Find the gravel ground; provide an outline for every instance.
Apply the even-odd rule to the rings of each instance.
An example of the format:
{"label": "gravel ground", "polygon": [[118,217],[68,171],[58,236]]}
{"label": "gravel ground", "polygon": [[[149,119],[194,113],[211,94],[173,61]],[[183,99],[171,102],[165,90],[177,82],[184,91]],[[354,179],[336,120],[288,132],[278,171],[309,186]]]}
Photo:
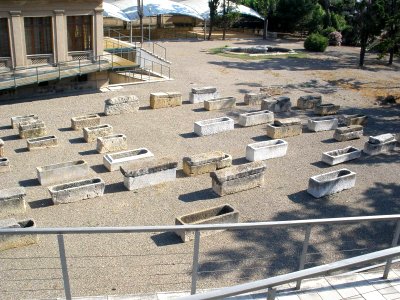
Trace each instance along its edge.
{"label": "gravel ground", "polygon": [[[168,58],[172,63],[172,81],[129,86],[119,91],[40,99],[3,104],[0,108],[0,137],[5,141],[6,155],[11,160],[12,172],[0,175],[0,188],[22,186],[26,188],[29,205],[27,215],[35,219],[39,227],[172,225],[175,217],[212,206],[229,203],[239,211],[242,222],[335,217],[399,213],[399,148],[391,154],[372,157],[364,156],[358,160],[334,167],[327,167],[320,162],[321,153],[350,145],[362,148],[369,135],[400,131],[399,106],[376,106],[376,96],[399,92],[399,65],[390,68],[368,56],[365,69],[356,68],[358,49],[344,47],[330,48],[323,54],[287,59],[277,58],[261,61],[236,59],[209,54],[207,49],[229,45],[250,45],[263,44],[261,40],[240,39],[227,41],[170,41],[161,43],[168,49]],[[104,108],[104,100],[113,96],[135,94],[140,98],[141,108],[139,113],[102,117],[101,123],[113,125],[115,133],[127,134],[129,149],[146,147],[158,157],[171,156],[176,158],[181,169],[183,157],[213,150],[221,150],[232,155],[236,164],[245,163],[245,149],[247,144],[268,139],[264,125],[246,128],[236,127],[234,131],[199,138],[192,133],[195,121],[227,115],[237,120],[237,113],[260,108],[244,106],[243,94],[270,85],[281,85],[295,104],[298,96],[316,92],[323,94],[323,101],[342,105],[341,113],[362,113],[370,116],[363,139],[340,143],[332,140],[333,132],[312,133],[306,130],[299,136],[287,138],[289,148],[286,157],[268,160],[264,186],[232,195],[218,197],[211,191],[211,179],[207,174],[193,178],[184,177],[180,171],[175,182],[128,192],[123,185],[121,172],[109,172],[102,166],[102,155],[95,152],[95,143],[85,143],[81,132],[69,130],[71,117],[91,113],[101,113]],[[193,243],[180,243],[175,234],[155,233],[65,237],[72,292],[74,296],[114,294],[128,294],[189,289],[190,273]],[[220,287],[296,269],[304,233],[304,228],[278,229],[267,231],[226,232],[202,239],[201,246],[200,288]],[[41,236],[39,245],[0,252],[0,299],[51,298],[63,296],[63,285],[56,236]],[[391,239],[393,224],[379,225],[359,224],[352,226],[328,226],[313,229],[308,266],[383,248]],[[99,176],[107,183],[104,197],[65,205],[51,206],[50,195],[45,187],[40,186],[36,178],[36,167],[83,158],[90,166],[90,177]],[[27,151],[25,143],[10,126],[10,116],[36,113],[46,123],[49,133],[59,137],[60,147],[32,152]],[[305,192],[310,176],[342,168],[346,167],[358,174],[355,188],[321,199],[314,199]],[[187,101],[190,87],[215,85],[222,96],[236,96],[239,104],[235,110],[209,112],[202,109],[202,104],[191,104]],[[159,91],[181,91],[185,101],[182,107],[153,110],[149,108],[149,93]],[[272,44],[301,49],[301,42],[281,40]],[[282,116],[299,116],[304,121],[313,113],[295,110]]]}

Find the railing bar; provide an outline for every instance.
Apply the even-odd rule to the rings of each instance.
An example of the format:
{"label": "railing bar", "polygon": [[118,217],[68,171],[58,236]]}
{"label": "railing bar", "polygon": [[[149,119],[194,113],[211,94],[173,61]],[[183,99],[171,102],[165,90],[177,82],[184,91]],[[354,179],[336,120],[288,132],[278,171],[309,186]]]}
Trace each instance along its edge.
{"label": "railing bar", "polygon": [[233,271],[245,270],[262,269],[266,269],[269,267],[264,266],[263,267],[259,267],[245,268],[241,268],[225,269],[219,269],[207,271],[200,271],[198,272],[199,274],[208,273],[226,272]]}
{"label": "railing bar", "polygon": [[69,279],[68,268],[65,249],[64,237],[62,234],[58,234],[57,236],[59,249],[60,259],[62,271],[63,280],[65,297],[66,297],[66,300],[70,300],[72,299],[72,295],[71,290]]}
{"label": "railing bar", "polygon": [[192,274],[191,281],[191,295],[196,294],[197,281],[198,277],[199,256],[200,244],[200,231],[196,229],[195,234],[194,246],[193,255]]}
{"label": "railing bar", "polygon": [[[395,228],[395,231],[391,246],[394,247],[398,245],[399,238],[400,232],[400,221],[398,221]],[[385,279],[389,278],[388,277],[392,262],[392,260],[393,259],[389,258],[386,263],[385,270],[384,268],[383,278]]]}

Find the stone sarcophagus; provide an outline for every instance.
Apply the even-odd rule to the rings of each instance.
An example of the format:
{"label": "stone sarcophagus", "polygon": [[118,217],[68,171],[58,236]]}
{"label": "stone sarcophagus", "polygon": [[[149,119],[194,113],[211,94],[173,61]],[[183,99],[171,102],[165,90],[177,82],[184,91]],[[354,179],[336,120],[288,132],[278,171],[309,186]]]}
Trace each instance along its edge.
{"label": "stone sarcophagus", "polygon": [[287,152],[288,144],[285,140],[277,139],[275,140],[271,140],[254,143],[247,145],[246,150],[246,159],[250,161],[258,161],[285,156]]}
{"label": "stone sarcophagus", "polygon": [[189,95],[189,99],[190,103],[198,103],[217,98],[219,97],[219,93],[215,87],[200,87],[198,88],[192,88],[190,93]]}
{"label": "stone sarcophagus", "polygon": [[124,151],[108,154],[106,154],[103,158],[103,163],[104,165],[110,172],[115,171],[120,169],[120,167],[128,163],[130,163],[136,160],[155,156],[148,149],[144,148],[139,148],[137,149]]}
{"label": "stone sarcophagus", "polygon": [[21,116],[17,116],[11,117],[11,125],[13,129],[18,128],[20,123],[25,122],[34,122],[39,120],[39,118],[38,116],[34,114],[30,114],[30,115]]}
{"label": "stone sarcophagus", "polygon": [[396,146],[396,142],[395,135],[389,133],[376,136],[370,136],[368,142],[365,143],[364,147],[363,152],[369,155],[377,155],[382,153],[386,153],[390,152],[394,150]]}
{"label": "stone sarcophagus", "polygon": [[90,114],[88,115],[80,116],[71,118],[71,128],[74,130],[80,130],[86,127],[91,127],[100,125],[100,116],[97,114]]}
{"label": "stone sarcophagus", "polygon": [[333,138],[338,141],[340,142],[347,141],[355,139],[360,139],[363,135],[363,127],[360,125],[349,125],[351,126],[344,127],[340,127],[335,130]]}
{"label": "stone sarcophagus", "polygon": [[343,115],[343,120],[346,125],[346,126],[355,125],[360,125],[365,126],[367,123],[368,118],[366,115],[360,114],[356,114],[352,115]]}
{"label": "stone sarcophagus", "polygon": [[137,112],[139,109],[139,100],[137,96],[133,95],[128,95],[130,96],[119,96],[114,98],[108,99],[105,102],[105,107],[104,111],[105,115],[117,115],[127,113]]}
{"label": "stone sarcophagus", "polygon": [[323,104],[319,105],[314,108],[314,112],[315,114],[323,116],[328,115],[332,115],[337,114],[338,110],[339,112],[340,107],[339,105],[335,105],[330,103],[326,104]]}
{"label": "stone sarcophagus", "polygon": [[58,145],[58,140],[56,136],[52,135],[51,136],[47,136],[35,138],[27,139],[27,146],[29,151],[40,149],[48,148],[53,147],[57,147]]}
{"label": "stone sarcophagus", "polygon": [[0,173],[5,173],[11,171],[11,168],[9,159],[6,157],[0,157]]}
{"label": "stone sarcophagus", "polygon": [[46,127],[44,122],[42,121],[34,121],[32,122],[27,121],[19,123],[19,135],[21,139],[25,139],[39,137],[46,135]]}
{"label": "stone sarcophagus", "polygon": [[176,178],[176,173],[178,162],[168,157],[157,159],[147,159],[135,161],[127,165],[121,166],[120,169],[124,177],[124,183],[125,187],[129,190],[134,190],[175,180]]}
{"label": "stone sarcophagus", "polygon": [[[219,206],[213,207],[193,213],[181,216],[175,219],[175,225],[189,225],[212,224],[221,224],[238,223],[239,219],[239,212],[232,207],[232,206],[228,204],[224,204]],[[180,237],[183,242],[186,242],[194,239],[195,235],[195,232],[190,230],[178,230],[174,232]],[[221,230],[207,231],[201,231],[201,235],[204,236],[214,234],[220,232]]]}
{"label": "stone sarcophagus", "polygon": [[104,125],[99,125],[91,127],[87,127],[83,128],[83,134],[85,141],[89,143],[92,142],[96,141],[98,137],[102,137],[112,135],[113,133],[113,128],[111,125],[107,124],[102,124]]}
{"label": "stone sarcophagus", "polygon": [[326,116],[328,117],[320,117],[312,118],[308,119],[308,120],[307,126],[310,131],[318,132],[323,131],[335,130],[334,129],[338,128],[338,119],[334,117]]}
{"label": "stone sarcophagus", "polygon": [[262,111],[257,111],[245,113],[239,115],[239,122],[238,120],[239,125],[243,126],[244,127],[253,126],[272,123],[274,122],[274,113],[270,111],[266,110],[260,110]]}
{"label": "stone sarcophagus", "polygon": [[100,178],[94,178],[90,179],[87,179],[65,183],[57,185],[51,186],[48,188],[54,205],[61,204],[76,202],[81,200],[90,199],[103,196],[105,188],[105,182]]}
{"label": "stone sarcophagus", "polygon": [[261,105],[262,101],[269,97],[264,93],[246,93],[244,97],[244,101],[246,105],[254,106],[257,105]]}
{"label": "stone sarcophagus", "polygon": [[62,182],[66,182],[84,177],[88,175],[89,169],[87,162],[83,160],[79,160],[75,161],[71,161],[41,167],[37,167],[37,176],[40,184],[45,186],[54,184]]}
{"label": "stone sarcophagus", "polygon": [[199,136],[203,136],[215,134],[226,131],[234,130],[234,120],[228,117],[222,117],[220,118],[210,119],[206,120],[198,121],[194,123],[194,132]]}
{"label": "stone sarcophagus", "polygon": [[204,101],[204,109],[205,109],[209,111],[217,110],[234,108],[236,105],[236,98],[234,97],[226,97],[222,98],[219,98],[207,100]]}
{"label": "stone sarcophagus", "polygon": [[288,118],[284,119],[276,119],[273,124],[268,124],[267,127],[267,136],[273,139],[277,139],[294,136],[300,135],[302,132],[302,127],[301,120],[297,118]]}
{"label": "stone sarcophagus", "polygon": [[336,165],[341,163],[359,158],[361,156],[361,152],[362,151],[357,148],[351,146],[344,148],[326,152],[325,151],[322,155],[322,161],[329,165]]}
{"label": "stone sarcophagus", "polygon": [[297,107],[304,110],[307,109],[313,109],[318,106],[322,104],[322,96],[320,95],[306,95],[298,98],[297,103]]}
{"label": "stone sarcophagus", "polygon": [[261,161],[253,162],[227,168],[226,168],[210,173],[212,180],[212,188],[214,192],[220,196],[231,194],[261,186],[264,182],[264,175],[266,168],[265,164]]}
{"label": "stone sarcophagus", "polygon": [[152,109],[165,108],[170,107],[181,106],[182,104],[182,94],[178,92],[158,92],[156,93],[151,93],[150,96],[150,106]]}
{"label": "stone sarcophagus", "polygon": [[0,157],[3,157],[5,154],[4,146],[4,142],[1,138],[0,141]]}
{"label": "stone sarcophagus", "polygon": [[291,105],[292,107],[291,101],[289,97],[282,96],[272,99],[266,99],[262,100],[261,105],[261,110],[267,110],[271,111],[275,113],[282,112],[287,112],[291,110]]}
{"label": "stone sarcophagus", "polygon": [[[15,248],[26,246],[38,243],[38,238],[37,234],[14,234],[12,235],[0,235],[0,251]],[[36,227],[36,222],[32,219],[22,220],[18,221],[14,218],[8,219],[0,220],[0,229],[27,229]]]}
{"label": "stone sarcophagus", "polygon": [[0,190],[0,218],[4,218],[13,215],[25,214],[26,210],[26,203],[25,199],[26,193],[24,188],[20,187],[16,188],[12,188]]}
{"label": "stone sarcophagus", "polygon": [[117,134],[113,135],[107,136],[97,138],[97,145],[96,149],[98,153],[103,153],[119,151],[125,150],[128,148],[126,135],[122,134]]}
{"label": "stone sarcophagus", "polygon": [[228,167],[232,166],[232,156],[221,151],[210,151],[212,152],[203,153],[183,158],[183,171],[186,175],[191,176],[195,176],[211,172]]}
{"label": "stone sarcophagus", "polygon": [[323,174],[314,176],[309,179],[309,183],[307,191],[311,195],[316,198],[319,198],[342,191],[343,190],[349,189],[355,186],[356,178],[356,173],[353,172],[347,169],[341,169],[336,171],[330,172]]}

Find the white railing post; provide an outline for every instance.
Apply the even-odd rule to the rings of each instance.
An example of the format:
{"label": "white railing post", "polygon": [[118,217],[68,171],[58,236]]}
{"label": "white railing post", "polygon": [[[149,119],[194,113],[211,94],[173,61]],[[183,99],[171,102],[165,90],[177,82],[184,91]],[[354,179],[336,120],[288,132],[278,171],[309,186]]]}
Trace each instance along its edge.
{"label": "white railing post", "polygon": [[[400,232],[400,221],[397,221],[395,231],[392,242],[391,247],[394,247],[398,245],[399,238]],[[388,277],[392,262],[393,259],[392,258],[388,258],[386,263],[383,275],[384,280],[385,279],[389,278]]]}
{"label": "white railing post", "polygon": [[196,294],[197,283],[198,275],[198,263],[199,259],[200,239],[200,231],[198,230],[195,231],[194,249],[193,258],[192,271],[191,290],[191,295]]}
{"label": "white railing post", "polygon": [[[308,225],[306,229],[304,242],[303,243],[302,254],[301,252],[299,267],[299,271],[303,270],[305,265],[307,251],[308,251],[309,242],[311,233],[312,226],[310,225]],[[301,286],[301,280],[298,280],[296,283],[296,290],[299,290]]]}
{"label": "white railing post", "polygon": [[276,294],[276,289],[275,289],[271,287],[272,288],[268,288],[267,296],[267,300],[275,300]]}
{"label": "white railing post", "polygon": [[72,295],[71,290],[69,279],[68,269],[66,257],[65,248],[64,238],[63,234],[58,234],[57,236],[59,249],[60,259],[62,271],[64,290],[66,300],[70,300],[72,299]]}

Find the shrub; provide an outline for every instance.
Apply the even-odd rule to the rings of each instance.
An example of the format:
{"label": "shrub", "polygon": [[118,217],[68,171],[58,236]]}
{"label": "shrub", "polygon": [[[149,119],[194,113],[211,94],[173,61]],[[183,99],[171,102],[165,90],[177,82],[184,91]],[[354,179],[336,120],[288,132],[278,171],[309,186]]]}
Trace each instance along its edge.
{"label": "shrub", "polygon": [[310,34],[306,39],[304,43],[304,48],[309,51],[320,52],[324,52],[325,50],[328,45],[328,38],[325,37],[319,34]]}
{"label": "shrub", "polygon": [[333,27],[328,27],[324,29],[321,32],[322,35],[328,38],[329,38],[329,36],[331,33],[336,31],[337,30]]}
{"label": "shrub", "polygon": [[329,44],[335,46],[341,46],[342,40],[342,34],[340,32],[336,31],[329,33]]}

